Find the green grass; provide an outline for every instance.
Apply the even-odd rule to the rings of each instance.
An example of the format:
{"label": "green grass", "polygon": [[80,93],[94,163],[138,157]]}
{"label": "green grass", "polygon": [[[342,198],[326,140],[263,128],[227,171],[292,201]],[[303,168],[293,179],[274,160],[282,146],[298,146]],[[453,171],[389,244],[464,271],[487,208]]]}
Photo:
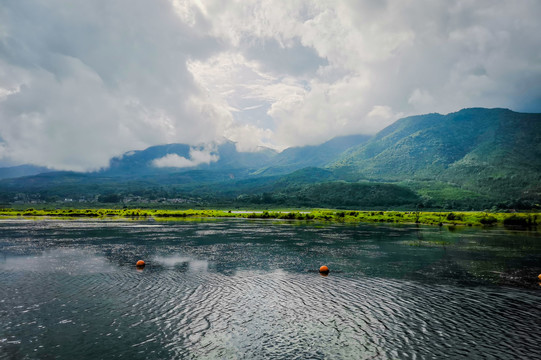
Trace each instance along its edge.
{"label": "green grass", "polygon": [[179,210],[115,209],[56,209],[52,210],[27,208],[23,210],[9,209],[0,209],[0,218],[34,217],[73,218],[115,218],[138,219],[152,218],[159,221],[193,218],[237,218],[260,219],[307,220],[350,223],[412,223],[432,225],[448,225],[479,226],[508,225],[533,226],[541,224],[541,213],[511,213],[465,212],[434,212],[400,211],[355,211],[327,210],[323,209],[307,211],[285,211],[281,210],[271,211],[250,211],[238,212],[234,211],[205,209],[199,210]]}

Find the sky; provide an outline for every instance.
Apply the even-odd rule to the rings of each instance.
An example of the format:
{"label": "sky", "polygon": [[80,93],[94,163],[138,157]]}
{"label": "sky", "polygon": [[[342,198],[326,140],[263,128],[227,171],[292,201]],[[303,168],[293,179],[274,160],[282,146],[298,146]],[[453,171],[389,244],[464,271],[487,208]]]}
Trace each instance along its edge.
{"label": "sky", "polygon": [[523,112],[541,112],[541,2],[537,0],[367,0],[363,1],[293,0],[237,0],[0,0],[0,165],[33,164],[61,170],[91,171],[106,167],[113,156],[159,144],[182,143],[193,145],[193,158],[171,157],[156,160],[157,166],[173,166],[215,161],[218,155],[210,151],[226,139],[236,142],[238,151],[255,151],[263,146],[280,150],[288,147],[318,144],[337,136],[352,134],[373,134],[404,116],[434,112],[445,114],[469,107],[501,107]]}

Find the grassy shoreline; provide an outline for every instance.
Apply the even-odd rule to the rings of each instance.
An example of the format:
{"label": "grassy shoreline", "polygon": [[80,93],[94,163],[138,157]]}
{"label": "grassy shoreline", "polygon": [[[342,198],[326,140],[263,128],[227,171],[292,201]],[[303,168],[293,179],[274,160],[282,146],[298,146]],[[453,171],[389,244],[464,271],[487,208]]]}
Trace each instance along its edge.
{"label": "grassy shoreline", "polygon": [[72,209],[38,210],[31,208],[26,210],[0,209],[0,219],[27,217],[37,218],[41,217],[58,218],[103,218],[152,219],[159,221],[192,218],[239,218],[262,219],[306,220],[353,223],[413,223],[429,225],[441,225],[483,226],[498,225],[536,226],[541,224],[541,213],[500,213],[478,212],[429,212],[407,211],[359,211],[327,210],[295,211],[235,211],[213,210],[157,210],[135,209]]}

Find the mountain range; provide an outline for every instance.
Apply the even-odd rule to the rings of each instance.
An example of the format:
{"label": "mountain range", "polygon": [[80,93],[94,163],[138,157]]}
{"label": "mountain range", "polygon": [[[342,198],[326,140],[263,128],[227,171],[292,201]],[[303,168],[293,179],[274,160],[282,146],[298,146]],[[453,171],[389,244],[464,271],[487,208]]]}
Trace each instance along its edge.
{"label": "mountain range", "polygon": [[[194,148],[184,144],[167,144],[131,152],[111,159],[109,168],[92,173],[58,172],[28,165],[15,168],[0,168],[0,200],[5,204],[32,199],[43,201],[58,201],[66,198],[117,201],[132,199],[143,201],[161,198],[180,198],[200,204],[287,206],[362,208],[393,207],[410,208],[483,209],[493,207],[526,209],[539,207],[541,200],[541,114],[518,113],[507,109],[470,108],[446,115],[430,114],[402,118],[373,136],[357,135],[338,137],[319,145],[289,148],[281,152],[262,147],[258,152],[239,152],[233,142],[226,141],[210,150],[212,157],[203,162],[189,162]],[[183,159],[188,167],[156,167],[157,160],[170,156]]]}

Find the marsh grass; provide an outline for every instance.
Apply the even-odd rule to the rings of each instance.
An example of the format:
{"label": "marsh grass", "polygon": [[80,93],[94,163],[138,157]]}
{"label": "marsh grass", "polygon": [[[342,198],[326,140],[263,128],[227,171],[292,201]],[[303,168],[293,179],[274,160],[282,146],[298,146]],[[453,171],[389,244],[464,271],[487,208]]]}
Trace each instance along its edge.
{"label": "marsh grass", "polygon": [[492,226],[496,225],[517,226],[535,226],[541,223],[541,213],[511,213],[465,212],[430,212],[408,211],[350,211],[317,209],[310,211],[251,211],[241,212],[218,210],[158,210],[136,209],[36,209],[30,208],[25,210],[0,209],[0,218],[16,218],[20,217],[31,218],[49,217],[54,218],[118,218],[168,220],[195,218],[236,218],[316,221],[350,223],[413,223],[430,225],[473,226]]}

